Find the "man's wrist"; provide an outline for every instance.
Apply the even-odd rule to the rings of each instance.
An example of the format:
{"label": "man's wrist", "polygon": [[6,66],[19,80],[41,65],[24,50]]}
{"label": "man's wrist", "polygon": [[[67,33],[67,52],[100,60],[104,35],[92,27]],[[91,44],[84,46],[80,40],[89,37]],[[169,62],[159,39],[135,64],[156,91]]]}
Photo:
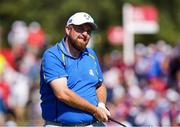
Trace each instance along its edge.
{"label": "man's wrist", "polygon": [[103,102],[99,102],[98,104],[98,108],[99,107],[106,109],[106,107],[104,103]]}
{"label": "man's wrist", "polygon": [[105,109],[107,115],[110,116],[111,116],[110,111],[108,110],[103,102],[99,102],[98,105],[98,107]]}

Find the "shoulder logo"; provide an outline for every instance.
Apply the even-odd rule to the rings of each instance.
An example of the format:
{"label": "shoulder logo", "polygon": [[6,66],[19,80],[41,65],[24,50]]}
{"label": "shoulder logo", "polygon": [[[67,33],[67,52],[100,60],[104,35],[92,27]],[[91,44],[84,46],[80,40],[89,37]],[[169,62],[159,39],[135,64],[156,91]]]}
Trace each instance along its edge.
{"label": "shoulder logo", "polygon": [[89,75],[94,76],[94,73],[92,69],[89,70]]}

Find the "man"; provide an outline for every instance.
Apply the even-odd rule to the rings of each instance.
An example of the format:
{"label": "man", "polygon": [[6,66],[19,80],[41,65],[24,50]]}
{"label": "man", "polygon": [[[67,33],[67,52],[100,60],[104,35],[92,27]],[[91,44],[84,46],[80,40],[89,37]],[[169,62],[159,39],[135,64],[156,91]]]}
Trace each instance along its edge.
{"label": "man", "polygon": [[102,74],[97,57],[95,53],[92,49],[86,47],[88,43],[91,36],[91,32],[97,28],[92,17],[88,14],[84,12],[78,12],[73,15],[69,18],[65,27],[65,31],[66,35],[63,39],[54,46],[46,50],[43,55],[40,74],[41,78],[40,85],[40,91],[42,103],[41,102],[42,116],[45,121],[45,126],[53,125],[58,126],[75,126],[98,125],[104,125],[98,123],[107,122],[110,115],[110,112],[105,108],[106,96],[106,89],[102,82],[103,80]]}

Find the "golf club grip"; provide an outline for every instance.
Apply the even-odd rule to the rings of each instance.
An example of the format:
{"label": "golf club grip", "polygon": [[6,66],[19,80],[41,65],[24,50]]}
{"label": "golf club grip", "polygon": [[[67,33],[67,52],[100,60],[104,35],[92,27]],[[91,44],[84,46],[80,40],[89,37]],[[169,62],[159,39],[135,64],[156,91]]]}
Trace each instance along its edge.
{"label": "golf club grip", "polygon": [[124,127],[126,127],[126,126],[118,121],[114,120],[113,118],[109,117],[109,120],[118,124]]}

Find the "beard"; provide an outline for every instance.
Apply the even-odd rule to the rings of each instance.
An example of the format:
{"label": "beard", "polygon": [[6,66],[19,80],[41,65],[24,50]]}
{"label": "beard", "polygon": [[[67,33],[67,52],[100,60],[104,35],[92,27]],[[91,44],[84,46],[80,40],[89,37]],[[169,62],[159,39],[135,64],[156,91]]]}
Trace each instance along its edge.
{"label": "beard", "polygon": [[86,47],[88,43],[89,39],[86,38],[88,37],[84,37],[78,36],[77,37],[73,39],[74,38],[70,38],[70,43],[72,46],[74,48],[79,51],[83,51]]}

